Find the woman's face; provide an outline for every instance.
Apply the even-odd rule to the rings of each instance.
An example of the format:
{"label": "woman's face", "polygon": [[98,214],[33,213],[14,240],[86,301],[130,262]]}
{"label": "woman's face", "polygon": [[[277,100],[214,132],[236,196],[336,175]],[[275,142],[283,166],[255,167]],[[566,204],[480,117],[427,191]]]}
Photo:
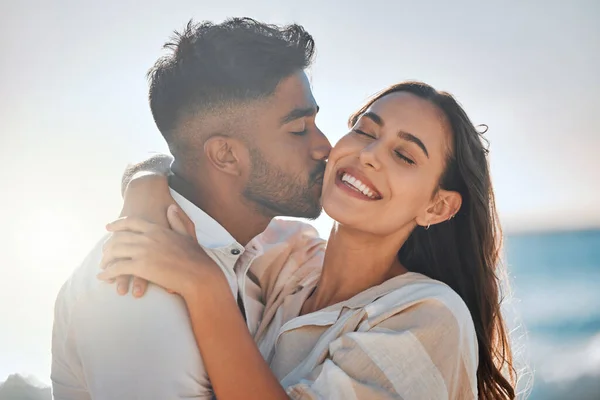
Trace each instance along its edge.
{"label": "woman's face", "polygon": [[434,217],[433,210],[440,214],[440,201],[434,195],[445,166],[451,137],[449,126],[442,112],[433,104],[407,92],[394,92],[374,102],[358,120],[352,130],[339,141],[331,151],[325,174],[322,198],[323,208],[329,216],[343,225],[359,230],[379,235],[389,235],[405,228],[412,230],[416,224],[427,226]]}

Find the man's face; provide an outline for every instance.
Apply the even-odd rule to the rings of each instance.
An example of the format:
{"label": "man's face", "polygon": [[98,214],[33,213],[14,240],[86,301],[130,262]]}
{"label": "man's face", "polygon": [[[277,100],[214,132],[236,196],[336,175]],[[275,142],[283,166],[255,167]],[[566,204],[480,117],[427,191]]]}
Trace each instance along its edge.
{"label": "man's face", "polygon": [[328,140],[315,124],[315,118],[318,111],[318,107],[312,94],[308,80],[304,72],[298,72],[281,81],[259,116],[257,129],[253,134],[249,150],[251,158],[251,169],[248,181],[243,194],[245,198],[259,206],[262,211],[273,216],[285,216],[309,218],[317,218],[321,211],[320,201],[325,163],[331,147]]}

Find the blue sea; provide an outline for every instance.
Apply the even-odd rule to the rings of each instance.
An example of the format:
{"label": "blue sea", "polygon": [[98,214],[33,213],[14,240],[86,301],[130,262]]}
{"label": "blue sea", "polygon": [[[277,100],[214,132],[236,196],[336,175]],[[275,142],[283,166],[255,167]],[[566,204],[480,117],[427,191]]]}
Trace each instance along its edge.
{"label": "blue sea", "polygon": [[532,387],[529,399],[536,400],[568,399],[579,400],[600,400],[600,230],[508,235],[505,241],[505,255],[512,285],[512,295],[507,304],[507,316],[512,329],[521,368],[524,362],[529,364],[529,374],[523,378],[521,385],[528,383]]}

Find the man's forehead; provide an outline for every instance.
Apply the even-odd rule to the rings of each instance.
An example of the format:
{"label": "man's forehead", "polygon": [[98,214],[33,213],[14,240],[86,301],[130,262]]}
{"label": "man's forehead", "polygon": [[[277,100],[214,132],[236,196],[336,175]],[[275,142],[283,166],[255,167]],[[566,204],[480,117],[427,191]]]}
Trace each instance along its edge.
{"label": "man's forehead", "polygon": [[302,70],[283,79],[278,85],[272,97],[275,103],[288,108],[288,109],[297,108],[317,107],[311,88],[310,83],[306,75]]}
{"label": "man's forehead", "polygon": [[266,98],[221,107],[215,112],[205,114],[203,119],[204,126],[216,124],[213,130],[224,130],[223,125],[234,126],[237,131],[255,131],[260,125],[264,129],[275,129],[291,121],[308,116],[314,116],[318,111],[318,106],[313,96],[308,79],[304,73],[300,71],[282,80],[272,95]]}

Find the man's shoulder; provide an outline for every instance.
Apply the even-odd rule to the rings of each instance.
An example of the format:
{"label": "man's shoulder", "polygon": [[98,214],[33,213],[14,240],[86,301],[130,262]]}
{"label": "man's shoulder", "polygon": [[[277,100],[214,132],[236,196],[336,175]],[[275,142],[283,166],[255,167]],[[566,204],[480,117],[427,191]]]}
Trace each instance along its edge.
{"label": "man's shoulder", "polygon": [[64,306],[62,311],[70,312],[81,296],[95,289],[101,282],[96,279],[96,275],[100,272],[100,264],[102,257],[102,248],[109,235],[105,235],[97,242],[78,267],[73,271],[69,277],[63,284],[58,294],[56,302]]}
{"label": "man's shoulder", "polygon": [[[104,237],[93,249],[65,283],[56,301],[52,350],[53,356],[54,380],[66,379],[71,386],[70,375],[80,374],[88,391],[103,398],[179,398],[179,390],[210,397],[210,387],[195,340],[183,298],[177,295],[170,294],[158,286],[150,285],[142,298],[135,298],[130,294],[122,296],[117,293],[115,285],[104,283],[96,278],[102,256],[102,247],[107,237]],[[61,364],[68,372],[67,378],[61,374]],[[145,379],[149,381],[147,385],[138,385]]]}
{"label": "man's shoulder", "polygon": [[[130,295],[121,296],[117,293],[115,285],[109,284],[98,280],[96,276],[100,271],[100,265],[102,258],[103,246],[110,235],[108,234],[101,238],[88,254],[83,261],[73,272],[63,285],[58,294],[55,306],[56,317],[70,322],[74,314],[82,315],[87,314],[102,313],[106,310],[113,312],[115,319],[133,313],[139,313],[146,308],[152,309],[155,315],[166,314],[173,316],[180,314],[185,317],[185,307],[177,297],[168,293],[160,288],[151,285],[143,298],[137,299]],[[173,313],[174,309],[179,309],[179,313]],[[162,309],[169,309],[164,314]]]}

